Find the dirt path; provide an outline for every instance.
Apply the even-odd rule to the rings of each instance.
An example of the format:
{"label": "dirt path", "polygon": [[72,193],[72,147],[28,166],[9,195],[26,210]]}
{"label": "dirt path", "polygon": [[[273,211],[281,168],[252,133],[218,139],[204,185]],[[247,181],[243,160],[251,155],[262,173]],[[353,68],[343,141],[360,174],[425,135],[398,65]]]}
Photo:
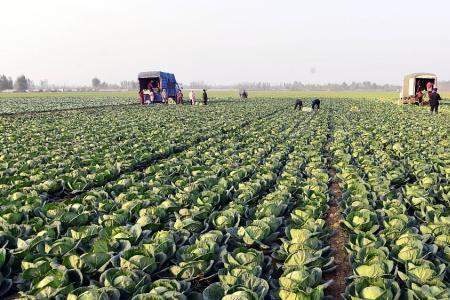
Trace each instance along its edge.
{"label": "dirt path", "polygon": [[330,296],[334,299],[341,299],[341,294],[346,290],[346,278],[351,275],[352,269],[349,258],[344,246],[348,241],[348,235],[340,225],[342,218],[341,209],[339,204],[342,197],[342,192],[336,175],[336,171],[332,165],[332,157],[329,148],[333,141],[332,134],[334,130],[334,126],[331,115],[330,113],[328,120],[328,126],[329,128],[327,145],[325,150],[326,152],[328,163],[328,173],[331,179],[329,185],[329,192],[331,196],[330,206],[326,218],[326,225],[333,231],[333,235],[330,237],[329,242],[335,261],[336,268],[334,271],[324,274],[324,278],[326,281],[333,280],[333,282],[325,291],[325,296]]}
{"label": "dirt path", "polygon": [[341,228],[340,223],[342,217],[339,204],[341,198],[342,192],[335,176],[336,172],[332,167],[329,171],[329,173],[332,178],[330,186],[331,199],[330,208],[327,215],[326,220],[327,227],[331,228],[334,233],[329,242],[335,259],[336,269],[332,272],[328,273],[324,275],[325,280],[333,280],[333,283],[325,292],[334,299],[340,299],[340,295],[345,291],[346,285],[346,277],[350,276],[352,269],[350,264],[348,255],[344,247],[348,240],[348,236],[345,231]]}

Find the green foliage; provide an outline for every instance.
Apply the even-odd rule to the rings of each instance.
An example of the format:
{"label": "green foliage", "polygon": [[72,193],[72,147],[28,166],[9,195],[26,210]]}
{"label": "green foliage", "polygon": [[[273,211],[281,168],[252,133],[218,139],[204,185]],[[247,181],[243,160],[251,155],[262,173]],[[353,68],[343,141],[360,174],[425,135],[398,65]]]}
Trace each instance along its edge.
{"label": "green foliage", "polygon": [[[21,299],[224,299],[324,299],[333,283],[325,280],[326,274],[337,267],[329,240],[333,232],[326,220],[331,198],[335,192],[330,186],[334,166],[342,193],[341,199],[342,227],[350,236],[345,246],[352,269],[344,299],[445,299],[449,297],[448,271],[450,256],[450,210],[448,121],[445,114],[430,118],[420,108],[404,107],[368,100],[324,100],[324,109],[315,114],[295,113],[287,109],[292,103],[288,100],[249,100],[245,102],[213,99],[208,107],[174,106],[94,108],[87,110],[36,114],[32,116],[0,116],[0,298],[18,289]],[[28,111],[89,106],[132,103],[135,99],[105,95],[93,99],[73,96],[63,99],[16,99],[0,109],[12,112],[23,111],[23,100]]]}

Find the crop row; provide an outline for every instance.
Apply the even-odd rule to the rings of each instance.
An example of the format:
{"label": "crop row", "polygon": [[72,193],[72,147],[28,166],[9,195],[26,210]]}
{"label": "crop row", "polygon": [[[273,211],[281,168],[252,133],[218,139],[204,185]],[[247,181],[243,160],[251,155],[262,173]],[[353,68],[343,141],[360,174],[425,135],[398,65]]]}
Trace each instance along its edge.
{"label": "crop row", "polygon": [[[218,271],[219,281],[211,284],[203,291],[203,299],[262,299],[267,296],[270,288],[272,288],[271,298],[278,299],[288,299],[292,297],[300,297],[319,287],[315,284],[321,282],[321,276],[316,276],[317,282],[302,280],[310,263],[311,256],[322,256],[318,253],[313,254],[304,248],[301,241],[291,243],[287,240],[281,239],[285,231],[290,238],[290,233],[294,233],[296,238],[302,237],[300,228],[293,228],[288,220],[288,216],[292,212],[292,218],[300,225],[305,224],[300,221],[303,210],[300,198],[305,197],[311,200],[319,196],[327,203],[327,186],[325,174],[325,183],[320,184],[314,179],[304,180],[309,172],[319,175],[320,171],[314,161],[318,156],[320,162],[320,138],[315,137],[311,126],[318,125],[318,118],[302,129],[302,136],[298,135],[294,140],[290,142],[291,146],[285,165],[281,171],[276,184],[270,192],[259,198],[246,215],[245,226],[234,227],[225,229],[231,235],[227,245],[227,251],[222,256],[223,268]],[[278,261],[283,262],[282,267],[285,271],[280,278],[277,269]],[[322,195],[320,186],[326,186]],[[320,209],[316,203],[310,205]],[[308,152],[308,143],[312,144]],[[299,204],[300,208],[292,211]],[[278,241],[283,243],[280,248]],[[310,157],[311,153],[316,156]]]}
{"label": "crop row", "polygon": [[[150,214],[150,212],[155,212],[151,207],[147,207],[146,203],[142,201],[133,201],[131,203],[132,207],[125,206],[129,209],[127,212],[124,208],[120,211],[113,211],[108,214],[100,215],[98,218],[98,223],[104,227],[111,227],[117,229],[111,233],[111,237],[114,241],[118,235],[122,234],[130,230],[134,230],[133,234],[127,234],[128,242],[126,245],[124,250],[129,250],[131,251],[124,252],[123,255],[118,255],[122,258],[120,261],[124,258],[130,253],[134,256],[138,254],[145,254],[149,259],[152,258],[153,266],[151,269],[147,265],[144,269],[150,273],[155,271],[157,266],[154,261],[155,261],[155,257],[165,256],[165,253],[157,253],[153,254],[144,250],[144,248],[137,247],[132,251],[129,249],[132,245],[136,247],[136,242],[145,237],[151,237],[151,231],[147,229],[147,230],[142,231],[142,227],[140,225],[144,226],[148,225],[153,226],[158,226],[153,222],[151,222],[151,218],[158,216],[164,218],[160,213],[156,215],[154,214]],[[207,177],[203,177],[205,174],[201,174],[197,181],[195,177],[194,178],[194,183],[191,192],[196,193],[202,192],[206,187],[212,188],[213,185],[218,182],[218,177],[214,175]],[[218,163],[221,165],[225,163],[228,165],[233,166],[237,161],[238,157],[226,157],[224,160],[217,156],[218,157],[212,157],[211,161],[216,164]],[[187,199],[180,199],[179,203],[172,203],[172,207],[165,206],[166,210],[161,211],[165,213],[167,209],[174,208],[181,210],[183,205],[188,205],[188,208],[192,203]],[[235,139],[231,139],[229,142],[233,145],[229,150],[234,152],[246,146],[239,142]],[[134,217],[137,212],[145,217],[150,217],[150,221],[148,218],[140,218],[135,222],[132,220],[128,220],[127,216],[124,214],[130,211],[133,213],[130,217]],[[88,245],[85,250],[88,254],[95,249],[95,245]],[[164,207],[159,207],[158,200],[153,203],[156,206],[156,213]],[[134,225],[129,228],[129,226],[125,227],[120,226],[129,222],[132,224],[136,223],[139,225]],[[205,168],[210,168],[215,169],[215,165],[210,165],[206,164]],[[123,196],[119,198],[115,198],[114,200],[122,201],[125,200]],[[222,169],[223,173],[227,174],[232,170]],[[84,262],[84,258],[89,255],[82,255],[81,261]],[[122,266],[122,264],[118,262],[114,267]],[[165,171],[174,172],[174,170],[169,169],[165,169]],[[105,231],[100,227],[96,227],[97,231],[101,230]],[[192,225],[189,229],[193,230],[194,228],[192,224],[185,224],[188,225]],[[83,225],[87,225],[85,224],[73,224],[76,226]],[[130,181],[131,186],[135,184],[135,182]],[[201,183],[207,183],[204,187]],[[110,272],[115,272],[112,268]],[[114,218],[115,216],[119,216],[119,218]],[[42,278],[39,278],[40,282],[42,281]],[[114,188],[118,187],[113,184]],[[227,140],[223,141],[227,144]],[[189,173],[193,172],[189,169]],[[239,137],[244,138],[244,135]],[[130,205],[130,202],[125,204]],[[66,206],[61,206],[62,209]],[[159,263],[164,263],[164,260]],[[218,151],[223,150],[219,148]],[[198,182],[201,180],[200,185]],[[31,293],[37,294],[32,291]],[[149,174],[150,176],[155,174]],[[155,175],[161,175],[160,173]],[[167,205],[167,202],[163,204]],[[76,230],[78,228],[73,228]],[[75,266],[69,265],[73,267]],[[47,274],[44,276],[48,276]],[[149,276],[145,276],[146,278]],[[136,289],[139,287],[135,287]]]}
{"label": "crop row", "polygon": [[[437,123],[435,127],[422,127],[421,132],[429,134],[423,135],[419,131],[407,129],[421,124],[422,115],[411,116],[409,120],[401,120],[402,114],[394,116],[381,112],[369,116],[365,114],[350,118],[344,113],[339,117],[334,118],[336,128],[332,149],[342,187],[344,191],[342,202],[344,213],[343,226],[350,232],[350,240],[347,247],[352,262],[353,274],[349,279],[351,283],[343,296],[347,299],[398,299],[402,297],[409,299],[446,299],[450,297],[449,275],[447,271],[448,265],[445,259],[446,233],[450,227],[440,224],[435,232],[436,216],[448,216],[449,212],[447,199],[443,195],[447,194],[448,178],[446,167],[449,163],[448,148],[448,141],[439,127],[445,128],[445,124]],[[418,146],[423,150],[417,151]]]}
{"label": "crop row", "polygon": [[35,112],[52,111],[74,109],[84,109],[88,107],[96,107],[109,106],[126,105],[136,103],[136,99],[134,97],[122,96],[83,96],[79,97],[65,96],[66,97],[58,96],[51,97],[47,96],[37,96],[21,98],[17,97],[5,98],[0,99],[1,106],[0,107],[0,114],[34,113]]}
{"label": "crop row", "polygon": [[[219,112],[215,112],[212,116],[200,115],[195,111],[184,111],[178,110],[156,111],[122,110],[105,113],[98,111],[87,113],[76,112],[64,113],[58,116],[52,115],[37,118],[3,119],[2,129],[4,133],[0,139],[0,197],[13,201],[23,195],[32,193],[36,196],[52,198],[87,190],[95,186],[102,185],[115,178],[120,174],[148,164],[153,161],[183,150],[211,136],[221,134],[229,130],[234,130],[260,116],[261,112],[257,110],[244,115],[225,108],[219,114],[227,114],[227,118],[214,118]],[[274,112],[276,107],[267,113]]]}
{"label": "crop row", "polygon": [[[237,162],[246,157],[243,152],[237,155],[230,155],[240,149],[244,149],[248,146],[255,145],[258,139],[271,137],[266,141],[267,145],[277,139],[281,142],[283,137],[275,126],[268,129],[272,131],[273,138],[263,129],[273,120],[269,120],[247,133],[237,132],[236,136],[243,140],[248,140],[245,146],[237,141],[229,143],[236,145],[233,151],[227,152],[227,149],[223,149],[223,144],[227,140],[214,144],[219,145],[215,152],[212,146],[208,149],[205,142],[205,148],[199,148],[197,153],[193,151],[179,154],[186,154],[188,162],[187,167],[191,164],[195,157],[205,155],[205,160],[199,162],[198,169],[187,169],[175,159],[168,159],[168,167],[172,168],[174,162],[178,167],[178,171],[158,165],[153,166],[141,172],[148,177],[138,183],[131,180],[132,176],[126,176],[115,183],[111,183],[105,186],[105,192],[97,191],[90,193],[86,196],[67,202],[46,204],[41,208],[30,210],[34,214],[40,210],[41,222],[37,216],[33,218],[25,218],[25,220],[33,220],[34,226],[27,225],[23,226],[9,226],[22,231],[28,231],[36,229],[41,229],[40,233],[37,233],[35,238],[30,238],[26,240],[17,239],[18,249],[13,250],[16,260],[24,259],[23,265],[24,271],[21,278],[26,286],[27,280],[41,278],[45,282],[49,276],[40,277],[35,274],[31,277],[26,276],[34,270],[35,263],[40,266],[42,264],[48,266],[50,261],[40,262],[50,257],[49,252],[56,251],[58,258],[66,251],[79,251],[80,239],[73,244],[73,237],[68,236],[72,234],[79,237],[81,235],[96,232],[96,236],[100,231],[103,238],[106,233],[108,237],[115,236],[109,229],[116,226],[115,233],[123,237],[127,231],[129,235],[133,235],[131,232],[141,225],[129,226],[135,222],[149,228],[156,225],[148,220],[159,216],[160,212],[175,211],[175,206],[180,210],[175,222],[164,222],[167,228],[179,228],[183,223],[186,218],[180,219],[185,209],[180,209],[182,204],[201,200],[195,198],[204,189],[211,188],[211,183],[216,182],[218,187],[225,182],[206,174],[209,168],[201,165],[213,158],[204,154],[210,151],[219,157],[227,153],[225,160],[235,159],[235,163],[228,162],[231,169],[227,169],[211,166],[211,170],[215,170],[218,174],[225,174],[229,172],[238,182],[245,178],[246,168],[235,170],[239,172],[231,173]],[[163,187],[157,181],[170,178],[176,178],[176,172],[187,172],[187,179],[179,178],[172,183],[183,185],[174,189],[174,185],[165,185],[166,189],[158,190]],[[263,154],[267,151],[263,148],[249,148],[249,167],[255,164],[253,151]],[[44,293],[57,290],[61,292],[60,282],[54,280],[47,283],[59,287],[52,289],[46,285],[42,287]],[[88,223],[98,223],[105,229],[95,231],[91,226],[82,227]],[[163,195],[167,194],[169,190],[176,191],[174,198],[168,197],[159,203]],[[141,227],[141,238],[152,231]],[[90,213],[88,208],[82,206],[92,202],[91,208],[96,214]],[[130,200],[126,198],[141,195],[145,198]],[[144,207],[148,208],[138,220],[138,214]],[[157,190],[160,192],[159,198],[153,198]],[[34,263],[34,255],[38,255],[40,259]],[[207,195],[202,194],[202,201],[206,201]],[[127,244],[119,236],[120,244]],[[161,207],[152,206],[152,204],[161,204]],[[168,172],[164,177],[160,171]],[[198,176],[198,180],[190,182],[195,179],[194,174]],[[255,140],[251,139],[251,135],[255,135]],[[43,220],[46,225],[41,225]],[[128,190],[126,194],[121,192]],[[10,234],[10,238],[16,235]],[[91,244],[91,250],[95,247]],[[135,177],[140,178],[141,174]],[[108,200],[110,196],[114,198]]]}
{"label": "crop row", "polygon": [[[216,173],[221,173],[220,168],[206,174],[208,167],[218,159],[222,159],[222,151],[226,150],[227,144],[219,143],[220,141],[233,138],[236,139],[236,133],[230,131],[230,133],[212,138],[193,146],[173,157],[159,162],[142,171],[132,172],[122,176],[118,179],[107,183],[103,189],[90,191],[86,196],[81,195],[77,198],[83,198],[87,205],[94,205],[87,201],[97,201],[102,200],[101,204],[105,207],[114,207],[114,200],[119,199],[121,201],[132,200],[137,196],[137,192],[141,193],[139,199],[145,199],[160,198],[183,187],[192,180],[204,177],[204,184],[208,184],[208,178]],[[42,216],[37,215],[38,219],[33,219],[34,210],[41,207],[53,217],[60,208],[71,210],[68,205],[74,201],[56,202],[49,202],[43,201],[39,198],[31,197],[24,196],[9,202],[3,206],[2,216],[6,224],[12,225],[17,224],[26,225],[35,224],[38,226],[42,225]],[[32,225],[19,230],[25,233],[32,231]],[[76,225],[78,220],[73,220],[69,217],[63,217],[62,219],[70,220],[70,224]],[[207,152],[212,149],[211,144],[217,145],[216,152]],[[171,177],[176,175],[177,169],[180,177]],[[15,236],[22,239],[22,235]],[[242,145],[237,143],[236,147]],[[176,185],[172,185],[173,180]],[[75,199],[75,204],[78,200],[79,199]],[[188,179],[184,178],[189,175]]]}
{"label": "crop row", "polygon": [[[18,291],[21,299],[131,299],[135,300],[156,299],[280,299],[326,299],[326,289],[333,283],[324,279],[324,274],[336,268],[329,245],[330,230],[325,221],[329,198],[327,153],[323,150],[329,146],[342,190],[343,227],[350,233],[346,250],[349,254],[353,271],[343,299],[450,299],[450,251],[449,124],[444,116],[435,116],[429,125],[429,115],[415,108],[380,105],[374,101],[330,101],[326,111],[315,114],[294,113],[283,108],[288,101],[234,103],[231,108],[221,103],[205,107],[161,107],[95,110],[0,118],[6,134],[1,141],[6,148],[0,155],[1,176],[4,192],[0,202],[0,297]],[[41,183],[25,183],[32,175],[23,163],[33,159],[30,150],[56,160],[48,164],[34,164],[37,173],[42,174]],[[43,181],[56,179],[61,184],[53,194],[39,188]],[[96,179],[103,167],[112,165],[116,171],[112,176]],[[82,153],[87,165],[79,165],[75,153]],[[155,122],[161,125],[157,134],[150,129]],[[79,124],[84,124],[93,131],[81,130]],[[62,177],[70,173],[74,181]],[[333,138],[330,146],[327,135]]]}
{"label": "crop row", "polygon": [[329,203],[328,183],[329,179],[326,168],[326,158],[324,154],[327,127],[322,125],[322,127],[317,128],[311,144],[300,151],[291,154],[292,159],[285,172],[289,178],[295,178],[287,189],[295,199],[295,208],[286,222],[285,235],[279,248],[272,256],[281,268],[282,273],[271,281],[274,288],[272,292],[272,298],[284,300],[293,299],[324,299],[325,290],[333,281],[324,281],[323,274],[336,268],[327,240],[331,233],[330,229],[326,227],[325,218]]}

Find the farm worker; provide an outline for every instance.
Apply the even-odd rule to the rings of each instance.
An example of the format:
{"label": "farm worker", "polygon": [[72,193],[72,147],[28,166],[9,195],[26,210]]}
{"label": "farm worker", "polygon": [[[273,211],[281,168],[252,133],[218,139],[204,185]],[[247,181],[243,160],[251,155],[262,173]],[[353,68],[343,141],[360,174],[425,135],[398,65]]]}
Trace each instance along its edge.
{"label": "farm worker", "polygon": [[151,91],[147,89],[146,88],[143,92],[144,99],[144,103],[147,104],[148,104],[151,99]]}
{"label": "farm worker", "polygon": [[207,89],[203,89],[203,94],[202,96],[204,105],[207,105],[208,97],[206,90]]}
{"label": "farm worker", "polygon": [[428,82],[426,85],[427,91],[431,92],[433,87],[433,86],[432,82]]}
{"label": "farm worker", "polygon": [[143,90],[140,90],[139,92],[139,96],[141,101],[142,106],[145,102],[144,101],[144,95]]}
{"label": "farm worker", "polygon": [[177,99],[176,103],[179,104],[183,104],[183,94],[181,90],[178,90],[176,98]]}
{"label": "farm worker", "polygon": [[246,90],[244,88],[243,93],[242,95],[244,99],[247,99],[248,98],[248,94]]}
{"label": "farm worker", "polygon": [[441,100],[441,96],[440,95],[437,91],[437,88],[434,88],[431,94],[429,101],[431,113],[435,112],[436,114],[438,113],[439,101]]}
{"label": "farm worker", "polygon": [[155,99],[155,94],[153,90],[150,90],[150,103],[153,103]]}
{"label": "farm worker", "polygon": [[167,93],[165,89],[163,89],[161,94],[162,100],[164,103],[167,103],[168,99],[168,97]]}
{"label": "farm worker", "polygon": [[300,111],[301,110],[303,109],[303,103],[301,99],[297,99],[295,103],[295,107],[294,109],[295,111],[298,107]]}
{"label": "farm worker", "polygon": [[422,106],[423,100],[423,95],[422,91],[419,90],[417,93],[416,97],[420,106]]}
{"label": "farm worker", "polygon": [[318,99],[316,99],[312,101],[312,109],[316,111],[320,109],[320,100]]}
{"label": "farm worker", "polygon": [[191,102],[191,105],[195,105],[196,103],[196,96],[194,91],[192,89],[189,94],[189,98]]}

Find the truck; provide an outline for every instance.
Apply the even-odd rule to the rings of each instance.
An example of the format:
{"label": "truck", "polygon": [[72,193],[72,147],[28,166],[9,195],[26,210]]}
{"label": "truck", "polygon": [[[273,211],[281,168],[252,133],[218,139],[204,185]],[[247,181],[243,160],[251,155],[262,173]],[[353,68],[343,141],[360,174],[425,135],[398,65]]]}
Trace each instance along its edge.
{"label": "truck", "polygon": [[154,95],[154,103],[163,103],[164,100],[161,94],[164,89],[167,94],[168,98],[176,99],[177,94],[180,88],[177,82],[174,74],[160,71],[148,71],[146,72],[140,72],[138,75],[139,93],[141,104],[145,104],[144,93],[147,89],[153,91]]}
{"label": "truck", "polygon": [[403,87],[400,93],[398,104],[418,104],[419,102],[418,97],[416,97],[418,92],[420,91],[424,94],[423,104],[428,104],[428,92],[431,92],[430,88],[436,88],[438,83],[436,75],[431,73],[413,73],[405,76],[403,82]]}

